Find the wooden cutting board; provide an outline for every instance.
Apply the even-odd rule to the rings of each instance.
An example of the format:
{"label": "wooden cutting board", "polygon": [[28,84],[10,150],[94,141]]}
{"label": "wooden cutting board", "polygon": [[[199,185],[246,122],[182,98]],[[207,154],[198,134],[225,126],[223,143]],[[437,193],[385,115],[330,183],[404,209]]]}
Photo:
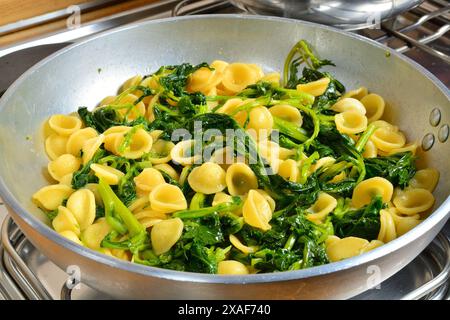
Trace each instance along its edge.
{"label": "wooden cutting board", "polygon": [[[0,0],[0,26],[5,25],[54,11],[65,9],[71,5],[85,3],[93,0]],[[38,25],[18,31],[2,35],[0,35],[0,47],[12,44],[53,32],[66,28],[66,18],[55,20]],[[97,19],[124,11],[143,6],[158,0],[119,0],[107,3],[103,6],[81,13],[81,24],[89,22]]]}

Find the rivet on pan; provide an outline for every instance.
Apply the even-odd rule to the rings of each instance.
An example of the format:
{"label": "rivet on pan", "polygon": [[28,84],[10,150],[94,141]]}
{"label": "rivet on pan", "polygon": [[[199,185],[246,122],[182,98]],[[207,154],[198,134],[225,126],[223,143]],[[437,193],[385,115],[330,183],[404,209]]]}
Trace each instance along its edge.
{"label": "rivet on pan", "polygon": [[422,149],[425,151],[427,151],[431,149],[434,144],[435,140],[435,136],[431,133],[429,133],[425,135],[422,141]]}
{"label": "rivet on pan", "polygon": [[439,109],[437,108],[435,108],[431,111],[429,120],[431,125],[434,127],[437,127],[435,126],[439,125],[441,118],[441,113]]}
{"label": "rivet on pan", "polygon": [[441,126],[438,132],[438,138],[441,143],[442,141],[442,143],[447,141],[449,137],[450,128],[448,124],[445,124]]}

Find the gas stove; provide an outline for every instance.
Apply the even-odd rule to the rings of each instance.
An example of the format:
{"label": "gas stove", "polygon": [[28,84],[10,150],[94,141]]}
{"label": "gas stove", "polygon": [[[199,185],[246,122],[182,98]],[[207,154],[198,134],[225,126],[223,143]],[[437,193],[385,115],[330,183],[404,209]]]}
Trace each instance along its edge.
{"label": "gas stove", "polygon": [[[1,229],[0,258],[0,300],[5,299],[111,299],[105,294],[95,290],[82,283],[73,289],[68,274],[50,261],[36,249],[26,238],[8,215],[5,206],[0,198],[0,224],[4,223]],[[28,68],[45,57],[69,44],[89,37],[105,30],[139,21],[181,15],[188,15],[212,13],[230,13],[253,14],[248,11],[234,7],[228,0],[215,0],[185,1],[165,0],[88,23],[74,29],[66,30],[7,47],[0,47],[0,69],[2,73],[0,80],[0,95]],[[354,32],[382,43],[408,56],[422,65],[438,77],[446,86],[450,88],[450,38],[447,34],[450,29],[450,4],[444,0],[430,0],[413,9],[387,21]],[[430,245],[414,260],[402,270],[375,288],[368,290],[352,299],[432,299],[437,300],[450,299],[450,222]],[[9,29],[22,27],[28,21],[21,21],[19,26],[9,25]],[[51,14],[36,18],[32,21],[50,19]],[[0,27],[0,34],[5,30]]]}

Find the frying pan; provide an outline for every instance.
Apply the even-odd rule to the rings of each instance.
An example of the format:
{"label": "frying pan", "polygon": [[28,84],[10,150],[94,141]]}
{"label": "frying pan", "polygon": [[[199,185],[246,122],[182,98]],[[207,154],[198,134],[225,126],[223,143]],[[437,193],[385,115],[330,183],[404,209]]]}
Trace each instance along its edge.
{"label": "frying pan", "polygon": [[[51,260],[64,269],[75,266],[81,270],[81,281],[97,289],[120,298],[224,299],[304,299],[348,298],[368,289],[397,272],[421,252],[437,234],[448,219],[450,210],[449,184],[450,180],[449,155],[449,142],[440,142],[437,136],[439,127],[450,123],[449,91],[434,76],[412,61],[377,43],[358,36],[315,24],[280,18],[232,15],[213,15],[175,18],[143,22],[104,33],[96,37],[63,49],[32,67],[9,88],[0,101],[0,194],[13,218],[31,242]],[[385,98],[388,104],[385,119],[394,123],[404,130],[409,141],[420,140],[428,133],[436,136],[434,146],[428,151],[419,151],[421,166],[431,165],[441,172],[440,182],[434,193],[436,202],[429,217],[413,230],[393,241],[368,253],[339,262],[303,270],[276,273],[239,276],[222,276],[174,271],[144,266],[118,260],[77,245],[60,236],[47,225],[46,219],[30,200],[33,193],[41,187],[48,184],[44,174],[47,163],[40,131],[41,124],[52,114],[73,112],[79,106],[95,106],[103,97],[116,91],[124,80],[136,74],[148,74],[162,65],[171,65],[186,62],[197,63],[216,59],[250,62],[262,65],[266,71],[281,70],[285,56],[299,39],[307,39],[322,57],[333,60],[337,67],[330,69],[349,89],[364,85]],[[428,120],[433,109],[441,115],[436,128]]]}
{"label": "frying pan", "polygon": [[369,27],[378,24],[382,21],[395,16],[420,4],[424,0],[313,0],[232,0],[231,2],[242,9],[253,13],[279,16],[300,19],[332,26],[347,30],[352,30]]}

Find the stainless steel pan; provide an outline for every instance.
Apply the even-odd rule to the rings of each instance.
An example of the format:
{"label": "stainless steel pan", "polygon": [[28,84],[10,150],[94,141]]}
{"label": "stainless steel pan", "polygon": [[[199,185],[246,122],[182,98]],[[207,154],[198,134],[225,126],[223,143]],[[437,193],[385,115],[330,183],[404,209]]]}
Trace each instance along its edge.
{"label": "stainless steel pan", "polygon": [[313,0],[232,0],[232,3],[244,10],[259,14],[272,15],[299,19],[329,25],[348,30],[353,30],[367,27],[379,24],[381,21],[397,15],[420,4],[424,0]]}
{"label": "stainless steel pan", "polygon": [[[145,74],[157,69],[161,65],[215,60],[246,61],[261,64],[267,70],[281,70],[285,56],[299,39],[307,39],[322,57],[332,59],[338,66],[332,70],[349,89],[364,85],[383,96],[389,104],[386,117],[404,129],[409,140],[421,140],[426,133],[437,134],[439,125],[450,124],[449,92],[435,77],[418,65],[389,49],[369,40],[327,27],[280,18],[219,15],[188,17],[146,22],[108,32],[87,41],[65,48],[31,68],[9,88],[0,102],[0,194],[14,219],[36,247],[62,268],[75,264],[81,269],[82,281],[111,295],[124,298],[173,298],[180,299],[201,298],[205,299],[222,298],[249,299],[348,298],[389,277],[408,263],[426,247],[443,226],[449,216],[450,206],[449,188],[450,184],[449,143],[436,140],[430,151],[420,153],[421,162],[431,164],[441,172],[441,178],[435,194],[437,201],[430,216],[412,231],[388,244],[363,255],[343,261],[309,269],[282,273],[241,276],[222,276],[179,272],[143,266],[120,261],[79,246],[61,237],[44,223],[44,218],[30,200],[32,194],[40,187],[47,184],[44,174],[47,162],[39,129],[43,121],[51,114],[72,112],[80,105],[93,106],[103,97],[116,91],[123,81],[134,74]],[[429,124],[430,111],[437,108],[441,115],[438,128]]]}

